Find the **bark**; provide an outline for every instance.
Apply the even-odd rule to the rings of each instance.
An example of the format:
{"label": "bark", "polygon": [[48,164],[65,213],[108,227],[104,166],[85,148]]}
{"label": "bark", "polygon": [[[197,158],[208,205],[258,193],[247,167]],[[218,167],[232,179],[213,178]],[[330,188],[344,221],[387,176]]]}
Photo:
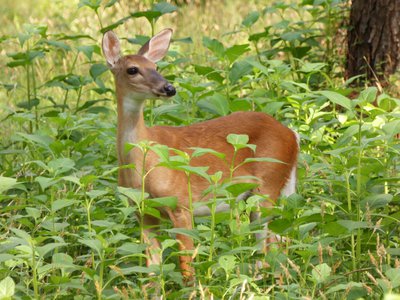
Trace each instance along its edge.
{"label": "bark", "polygon": [[346,77],[348,78],[365,73],[367,81],[373,82],[379,80],[381,84],[384,84],[388,75],[393,74],[396,70],[400,60],[400,0],[353,0],[351,5],[350,22],[348,32],[348,49],[346,71]]}

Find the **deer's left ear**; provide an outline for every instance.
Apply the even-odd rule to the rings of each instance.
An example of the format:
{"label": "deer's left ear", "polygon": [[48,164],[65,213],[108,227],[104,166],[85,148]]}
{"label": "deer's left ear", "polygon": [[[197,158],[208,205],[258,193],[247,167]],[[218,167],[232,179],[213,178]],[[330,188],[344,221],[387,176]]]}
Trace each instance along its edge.
{"label": "deer's left ear", "polygon": [[103,37],[102,44],[103,53],[110,68],[113,68],[119,59],[120,57],[120,45],[119,40],[117,36],[114,32],[110,31],[109,31],[105,33]]}
{"label": "deer's left ear", "polygon": [[170,43],[172,35],[172,29],[168,28],[160,32],[149,40],[146,44],[145,43],[139,51],[138,54],[143,56],[155,63],[164,58],[169,48]]}

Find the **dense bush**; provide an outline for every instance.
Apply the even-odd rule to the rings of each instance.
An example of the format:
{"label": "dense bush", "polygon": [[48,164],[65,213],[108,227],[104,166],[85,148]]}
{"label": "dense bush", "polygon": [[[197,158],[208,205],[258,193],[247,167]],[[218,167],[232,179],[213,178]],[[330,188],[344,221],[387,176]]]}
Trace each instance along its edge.
{"label": "dense bush", "polygon": [[[166,298],[235,299],[379,299],[391,293],[400,293],[399,139],[400,123],[399,100],[373,86],[354,90],[342,77],[339,27],[346,13],[346,5],[340,0],[275,2],[264,8],[251,1],[256,10],[248,12],[234,28],[225,28],[226,35],[215,38],[212,28],[202,32],[184,32],[184,14],[191,15],[185,22],[193,22],[194,15],[212,11],[213,2],[175,3],[140,4],[143,10],[128,13],[126,4],[115,1],[80,0],[79,5],[67,13],[79,19],[69,26],[57,10],[50,16],[61,19],[59,26],[41,25],[34,21],[24,24],[15,19],[17,27],[1,37],[2,53],[7,55],[5,71],[0,77],[2,104],[0,109],[3,135],[0,151],[0,215],[2,227],[0,233],[0,299],[93,299],[147,299],[158,293]],[[178,231],[165,220],[159,232],[164,262],[158,269],[145,267],[144,245],[138,220],[135,215],[160,204],[158,199],[151,201],[139,190],[117,188],[117,166],[115,146],[116,118],[112,80],[98,47],[103,33],[111,28],[127,38],[123,48],[131,49],[149,38],[124,29],[132,22],[139,22],[156,33],[164,20],[171,20],[179,37],[181,30],[191,38],[175,38],[167,60],[159,64],[160,72],[177,86],[178,94],[170,102],[155,101],[148,104],[145,113],[148,124],[185,125],[242,110],[262,111],[272,115],[301,135],[301,150],[298,168],[298,194],[282,199],[272,208],[263,212],[264,217],[272,218],[268,228],[287,239],[280,247],[274,247],[265,255],[258,252],[253,235],[261,227],[250,223],[248,212],[253,209],[262,196],[253,196],[245,203],[232,205],[232,211],[196,219],[196,227],[188,233],[196,243],[195,257],[196,281],[193,287],[184,285],[177,266],[178,249],[174,236]],[[185,169],[208,177],[213,201],[231,200],[239,193],[249,188],[246,184],[231,185],[220,182],[218,174],[206,174],[204,169]],[[226,16],[212,12],[214,18],[230,18],[228,6]],[[128,203],[128,197],[136,200],[134,207]],[[265,262],[264,268],[257,267],[257,261]],[[238,5],[235,0],[224,5]]]}

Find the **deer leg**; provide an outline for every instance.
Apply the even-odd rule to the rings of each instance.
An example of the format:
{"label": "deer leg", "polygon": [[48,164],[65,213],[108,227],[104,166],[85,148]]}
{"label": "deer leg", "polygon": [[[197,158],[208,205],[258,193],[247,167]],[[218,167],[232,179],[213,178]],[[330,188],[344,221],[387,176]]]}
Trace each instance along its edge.
{"label": "deer leg", "polygon": [[158,226],[160,221],[156,218],[148,215],[145,215],[143,220],[144,232],[143,230],[144,236],[144,241],[148,246],[146,249],[146,253],[147,257],[146,262],[147,266],[153,265],[157,265],[161,264],[162,259],[160,253],[161,255],[161,251],[160,244],[156,238],[154,236],[154,232],[153,234],[154,227]]}
{"label": "deer leg", "polygon": [[[173,223],[174,228],[192,229],[192,221],[190,212],[184,208],[179,207],[172,211],[168,211],[168,215]],[[181,271],[186,280],[190,282],[193,278],[194,274],[194,270],[191,265],[192,259],[191,255],[183,255],[179,257]],[[194,248],[194,244],[192,239],[186,235],[182,234],[177,234],[176,237],[179,242],[179,251],[191,250],[195,249]]]}

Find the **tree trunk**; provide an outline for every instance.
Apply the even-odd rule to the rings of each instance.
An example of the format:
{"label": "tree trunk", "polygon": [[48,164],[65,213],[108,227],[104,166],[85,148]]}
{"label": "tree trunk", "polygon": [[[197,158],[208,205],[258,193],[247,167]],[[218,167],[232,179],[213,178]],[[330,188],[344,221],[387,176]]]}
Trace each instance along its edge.
{"label": "tree trunk", "polygon": [[387,76],[395,72],[400,60],[400,0],[353,0],[351,5],[350,22],[348,32],[348,47],[346,71],[346,77],[350,78],[357,75],[366,75],[365,79],[370,82],[374,82],[378,80],[381,84],[385,84]]}

